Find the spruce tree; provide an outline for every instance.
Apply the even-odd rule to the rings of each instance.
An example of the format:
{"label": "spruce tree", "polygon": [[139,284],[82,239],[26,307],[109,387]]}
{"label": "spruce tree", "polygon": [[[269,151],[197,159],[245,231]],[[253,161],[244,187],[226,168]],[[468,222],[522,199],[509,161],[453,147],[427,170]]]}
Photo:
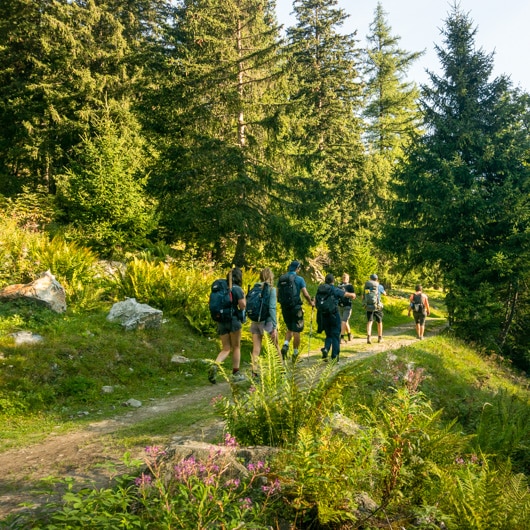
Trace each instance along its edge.
{"label": "spruce tree", "polygon": [[[421,119],[418,102],[419,91],[416,85],[407,81],[406,74],[412,63],[422,55],[417,52],[411,53],[399,48],[399,37],[393,35],[381,3],[378,3],[367,39],[367,48],[365,52],[364,70],[365,82],[364,88],[365,106],[363,110],[364,124],[364,140],[367,152],[366,175],[373,191],[366,198],[366,208],[362,218],[367,241],[372,248],[376,249],[384,228],[384,215],[391,197],[391,187],[393,176],[399,164],[403,161],[405,152],[418,133]],[[378,251],[379,270],[384,272],[391,265],[389,254],[384,255]]]}
{"label": "spruce tree", "polygon": [[292,70],[290,117],[292,130],[289,140],[296,148],[295,155],[299,175],[305,178],[307,183],[301,191],[304,204],[311,209],[311,219],[315,240],[321,242],[335,257],[335,265],[347,267],[358,223],[359,211],[368,192],[367,183],[363,178],[363,149],[361,141],[360,109],[361,105],[360,54],[354,33],[344,34],[339,31],[348,18],[343,9],[337,8],[337,0],[296,0],[293,5],[297,23],[287,31],[291,55],[289,59]]}
{"label": "spruce tree", "polygon": [[491,348],[500,349],[507,341],[517,315],[528,311],[516,306],[529,296],[525,287],[528,280],[528,241],[529,227],[528,200],[529,170],[526,162],[529,152],[529,138],[525,124],[528,120],[528,99],[512,90],[509,80],[504,75],[491,80],[493,56],[475,47],[476,31],[469,16],[454,6],[443,27],[444,47],[435,47],[443,69],[440,75],[430,73],[430,85],[423,87],[422,104],[425,115],[425,135],[418,139],[399,178],[398,197],[391,217],[393,227],[388,230],[387,247],[401,252],[409,263],[440,265],[447,286],[452,291],[448,303],[457,329],[467,337],[486,342]]}

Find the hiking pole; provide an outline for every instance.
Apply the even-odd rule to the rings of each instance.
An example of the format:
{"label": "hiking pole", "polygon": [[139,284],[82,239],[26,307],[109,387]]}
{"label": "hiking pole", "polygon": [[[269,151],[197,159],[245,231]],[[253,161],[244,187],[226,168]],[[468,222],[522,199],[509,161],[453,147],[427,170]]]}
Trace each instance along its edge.
{"label": "hiking pole", "polygon": [[307,358],[309,361],[310,347],[310,343],[312,335],[313,319],[314,306],[312,306],[311,314],[310,327],[309,333],[308,344]]}

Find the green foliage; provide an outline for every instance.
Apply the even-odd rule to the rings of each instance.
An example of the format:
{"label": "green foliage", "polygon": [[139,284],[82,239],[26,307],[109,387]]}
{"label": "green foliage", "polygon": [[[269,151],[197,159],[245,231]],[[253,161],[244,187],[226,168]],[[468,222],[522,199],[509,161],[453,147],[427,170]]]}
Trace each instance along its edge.
{"label": "green foliage", "polygon": [[523,530],[527,527],[530,514],[530,492],[527,479],[521,474],[514,474],[509,462],[499,467],[493,466],[481,455],[473,458],[469,461],[459,460],[459,469],[453,469],[452,473],[445,473],[441,474],[439,505],[440,509],[451,515],[448,519],[447,529],[470,530],[477,530],[482,528],[497,529]]}
{"label": "green foliage", "polygon": [[513,90],[508,79],[503,76],[490,80],[493,69],[493,55],[475,47],[476,31],[470,18],[455,3],[443,28],[444,45],[436,48],[442,67],[441,75],[431,75],[431,85],[423,87],[422,102],[427,133],[416,140],[397,176],[396,197],[385,233],[385,249],[398,253],[410,267],[427,265],[440,267],[445,286],[449,289],[458,310],[454,315],[453,329],[462,337],[482,343],[494,351],[509,351],[506,346],[519,340],[513,334],[519,318],[527,314],[529,277],[527,247],[529,221],[527,192],[530,173],[526,162],[530,146],[530,139],[525,126],[529,113],[528,97]]}
{"label": "green foliage", "polygon": [[183,313],[190,326],[201,333],[213,332],[215,328],[208,309],[208,299],[211,285],[215,278],[212,272],[208,271],[203,267],[190,267],[185,264],[179,265],[170,260],[166,262],[152,261],[134,257],[127,265],[125,269],[118,271],[111,282],[117,299],[121,299],[125,297],[134,298],[141,303],[145,303],[174,315],[178,313]]}
{"label": "green foliage", "polygon": [[[260,380],[254,383],[250,392],[234,391],[232,399],[224,398],[217,401],[216,408],[223,417],[229,430],[244,445],[266,445],[282,447],[288,447],[297,441],[299,429],[317,424],[335,405],[335,400],[340,391],[341,385],[338,380],[331,384],[332,377],[332,363],[323,368],[318,366],[308,369],[303,369],[300,362],[283,367],[276,350],[269,341],[264,341],[264,355],[258,359]],[[221,366],[220,372],[229,379]]]}
{"label": "green foliage", "polygon": [[129,248],[136,248],[145,241],[146,237],[156,226],[153,213],[154,202],[145,195],[145,162],[144,143],[133,120],[128,116],[129,110],[124,107],[117,110],[122,113],[117,115],[116,109],[105,107],[98,118],[93,118],[94,131],[92,135],[84,135],[82,145],[77,148],[77,156],[66,173],[57,176],[57,199],[65,214],[64,221],[73,227],[76,239],[97,250],[103,255],[112,255],[114,247]]}
{"label": "green foliage", "polygon": [[[279,497],[280,486],[264,462],[246,463],[246,475],[241,478],[230,478],[227,474],[231,462],[219,451],[213,450],[203,462],[192,456],[177,463],[170,472],[161,464],[165,453],[160,447],[152,446],[146,448],[146,457],[143,471],[139,473],[141,462],[126,458],[125,463],[138,475],[122,475],[116,488],[100,490],[89,488],[74,493],[71,488],[72,481],[66,481],[71,490],[63,496],[64,504],[51,515],[51,523],[45,527],[51,529],[97,526],[103,528],[145,528],[149,527],[182,529],[197,528],[239,528],[243,523],[245,528],[257,530],[271,528],[265,523]],[[235,439],[227,435],[225,442],[228,447],[236,447]]]}

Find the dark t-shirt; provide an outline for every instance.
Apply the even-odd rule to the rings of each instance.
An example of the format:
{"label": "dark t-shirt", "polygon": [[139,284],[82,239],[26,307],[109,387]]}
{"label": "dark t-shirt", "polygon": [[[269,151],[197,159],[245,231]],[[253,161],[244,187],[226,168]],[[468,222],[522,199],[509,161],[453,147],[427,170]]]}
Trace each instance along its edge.
{"label": "dark t-shirt", "polygon": [[[352,284],[348,283],[346,284],[342,283],[338,285],[338,288],[344,291],[344,292],[353,293],[355,292],[353,287]],[[343,296],[339,298],[339,305],[346,307],[352,305],[352,299]]]}

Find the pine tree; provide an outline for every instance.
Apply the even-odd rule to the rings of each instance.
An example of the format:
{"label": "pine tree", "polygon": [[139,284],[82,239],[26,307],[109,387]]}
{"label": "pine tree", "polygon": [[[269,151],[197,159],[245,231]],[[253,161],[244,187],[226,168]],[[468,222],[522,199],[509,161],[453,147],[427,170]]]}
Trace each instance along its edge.
{"label": "pine tree", "polygon": [[512,90],[508,79],[504,75],[490,81],[493,67],[493,57],[474,47],[476,31],[469,17],[454,6],[448,17],[443,30],[445,47],[436,47],[442,68],[440,76],[430,72],[431,85],[423,87],[422,103],[425,115],[425,135],[414,145],[407,164],[400,176],[397,201],[391,218],[393,226],[388,232],[387,246],[404,254],[409,262],[439,264],[444,275],[446,286],[452,290],[451,307],[457,328],[468,337],[486,342],[490,347],[499,349],[507,340],[513,320],[507,317],[517,312],[516,303],[524,298],[522,290],[528,278],[528,236],[529,232],[528,197],[529,171],[526,162],[530,145],[525,123],[528,119],[528,100]]}

